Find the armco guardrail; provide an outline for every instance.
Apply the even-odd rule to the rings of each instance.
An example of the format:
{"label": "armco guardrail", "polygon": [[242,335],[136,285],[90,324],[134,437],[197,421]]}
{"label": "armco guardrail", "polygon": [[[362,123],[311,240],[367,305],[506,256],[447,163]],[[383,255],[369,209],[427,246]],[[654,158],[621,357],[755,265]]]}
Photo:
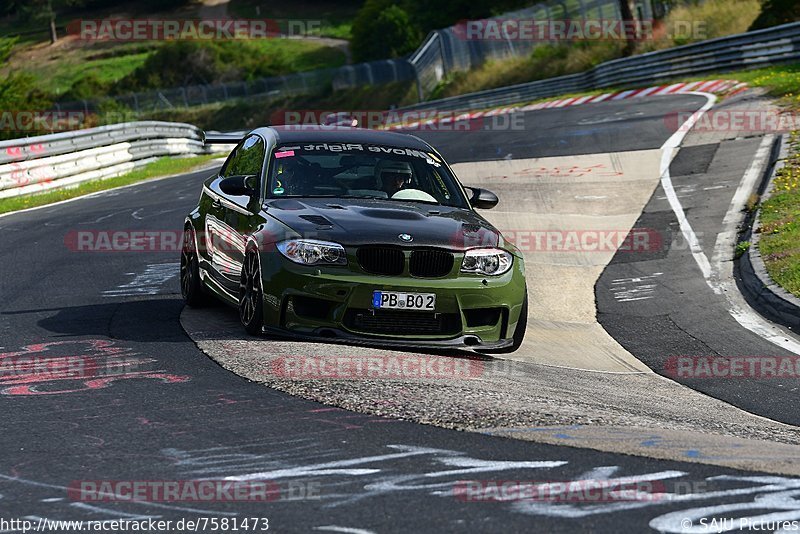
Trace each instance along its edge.
{"label": "armco guardrail", "polygon": [[108,178],[122,174],[161,156],[200,154],[227,150],[226,145],[206,147],[202,143],[199,128],[189,124],[148,121],[120,124],[0,142],[0,199],[72,186],[85,181]]}
{"label": "armco guardrail", "polygon": [[791,23],[774,27],[606,62],[586,72],[547,79],[425,102],[404,108],[410,110],[417,109],[460,110],[486,108],[522,102],[575,92],[618,86],[642,85],[705,73],[757,68],[776,64],[800,61],[800,23]]}
{"label": "armco guardrail", "polygon": [[[444,78],[453,71],[464,71],[478,66],[488,60],[526,56],[537,46],[549,43],[541,40],[518,40],[502,34],[493,39],[466,39],[464,33],[467,25],[463,24],[433,31],[428,35],[421,46],[411,56],[409,60],[417,74],[417,89],[420,102],[425,100]],[[562,21],[573,20],[622,20],[618,0],[546,0],[521,10],[511,12],[483,20],[499,22],[499,28],[503,28],[502,22],[506,20]],[[652,20],[655,10],[663,14],[663,2],[659,0],[635,0],[635,11],[642,20]]]}

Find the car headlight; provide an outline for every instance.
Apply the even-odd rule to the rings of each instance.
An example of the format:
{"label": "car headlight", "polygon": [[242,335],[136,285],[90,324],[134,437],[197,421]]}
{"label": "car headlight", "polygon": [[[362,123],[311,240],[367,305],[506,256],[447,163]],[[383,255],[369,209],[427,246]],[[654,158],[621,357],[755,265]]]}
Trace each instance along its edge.
{"label": "car headlight", "polygon": [[505,273],[511,268],[513,257],[510,253],[504,250],[496,248],[480,248],[476,249],[467,250],[463,259],[461,268],[461,272],[489,275],[500,275]]}
{"label": "car headlight", "polygon": [[277,248],[283,256],[296,263],[304,265],[346,265],[347,261],[346,254],[343,246],[337,243],[306,239],[293,239],[277,243]]}

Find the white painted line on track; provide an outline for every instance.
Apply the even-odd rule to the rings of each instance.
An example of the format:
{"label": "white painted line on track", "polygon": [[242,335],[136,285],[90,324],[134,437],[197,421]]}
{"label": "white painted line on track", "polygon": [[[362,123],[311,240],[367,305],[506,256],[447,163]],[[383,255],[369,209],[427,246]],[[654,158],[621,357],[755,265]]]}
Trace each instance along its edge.
{"label": "white painted line on track", "polygon": [[716,242],[711,264],[700,246],[699,241],[687,218],[672,184],[669,168],[674,150],[679,148],[685,136],[694,125],[716,102],[716,95],[693,91],[691,94],[707,97],[708,101],[683,124],[677,130],[662,147],[661,174],[661,184],[670,205],[678,220],[682,232],[696,262],[710,288],[716,293],[724,296],[728,303],[728,312],[741,326],[769,342],[800,356],[800,343],[780,328],[766,320],[749,306],[735,285],[732,275],[733,265],[733,249],[736,239],[736,227],[739,217],[765,163],[773,139],[772,135],[765,136],[753,160],[743,176],[723,221],[723,227]]}
{"label": "white painted line on track", "polygon": [[732,199],[722,223],[722,231],[718,234],[712,258],[712,264],[718,275],[721,271],[721,265],[724,260],[731,258],[726,249],[734,247],[736,243],[737,225],[741,211],[744,210],[749,196],[754,189],[762,169],[770,154],[770,150],[774,140],[774,135],[770,134],[763,138],[751,163],[745,172]]}
{"label": "white painted line on track", "polygon": [[741,213],[745,208],[749,196],[753,191],[769,157],[774,135],[766,135],[762,141],[753,160],[743,176],[723,221],[723,227],[716,241],[711,263],[716,275],[714,281],[728,300],[730,314],[744,327],[774,344],[800,356],[800,343],[785,332],[752,310],[733,282],[733,251],[736,243],[737,227]]}
{"label": "white painted line on track", "polygon": [[318,530],[351,534],[375,534],[374,532],[369,530],[356,528],[335,526],[336,525],[330,525],[324,526],[314,527],[314,530]]}
{"label": "white painted line on track", "polygon": [[687,219],[682,206],[676,194],[672,183],[669,169],[673,156],[674,151],[679,148],[685,136],[694,125],[716,102],[716,96],[704,93],[690,93],[706,97],[707,101],[700,109],[691,115],[661,147],[662,155],[660,168],[661,184],[667,199],[676,216],[685,239],[706,281],[711,277],[711,269],[709,261],[703,252],[696,235]]}

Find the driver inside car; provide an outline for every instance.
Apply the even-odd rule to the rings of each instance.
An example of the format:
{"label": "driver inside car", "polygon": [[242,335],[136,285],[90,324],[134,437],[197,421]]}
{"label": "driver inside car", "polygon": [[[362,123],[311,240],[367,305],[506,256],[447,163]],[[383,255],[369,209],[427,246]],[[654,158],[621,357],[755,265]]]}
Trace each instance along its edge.
{"label": "driver inside car", "polygon": [[399,161],[388,161],[379,169],[379,179],[382,190],[387,193],[388,197],[390,198],[399,191],[411,184],[413,173],[410,163]]}
{"label": "driver inside car", "polygon": [[282,163],[278,173],[275,178],[273,194],[280,195],[295,195],[310,194],[308,186],[301,178],[300,166],[296,163],[291,161],[286,161]]}

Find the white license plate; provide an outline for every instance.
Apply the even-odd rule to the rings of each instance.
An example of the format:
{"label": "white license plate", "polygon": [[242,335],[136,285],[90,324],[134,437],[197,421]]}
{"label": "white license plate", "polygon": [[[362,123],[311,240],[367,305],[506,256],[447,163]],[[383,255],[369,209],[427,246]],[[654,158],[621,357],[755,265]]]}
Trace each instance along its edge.
{"label": "white license plate", "polygon": [[386,291],[373,291],[373,307],[377,309],[401,309],[414,310],[433,311],[435,308],[436,295],[428,293],[406,293]]}

